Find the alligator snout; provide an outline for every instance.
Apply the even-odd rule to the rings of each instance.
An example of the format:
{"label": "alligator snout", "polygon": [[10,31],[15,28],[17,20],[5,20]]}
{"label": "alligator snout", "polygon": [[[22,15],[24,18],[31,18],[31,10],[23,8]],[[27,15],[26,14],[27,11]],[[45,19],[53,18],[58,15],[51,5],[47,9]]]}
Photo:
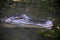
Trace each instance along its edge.
{"label": "alligator snout", "polygon": [[[53,25],[53,22],[50,20],[42,21],[34,20],[25,14],[20,14],[22,15],[17,16],[19,15],[15,16],[12,16],[8,18],[7,17],[4,21],[6,22],[4,23],[14,24],[19,25],[17,24],[21,25],[22,23],[22,27],[24,25],[33,25],[40,28],[46,28],[51,29]],[[43,23],[42,24],[42,22],[43,22]]]}

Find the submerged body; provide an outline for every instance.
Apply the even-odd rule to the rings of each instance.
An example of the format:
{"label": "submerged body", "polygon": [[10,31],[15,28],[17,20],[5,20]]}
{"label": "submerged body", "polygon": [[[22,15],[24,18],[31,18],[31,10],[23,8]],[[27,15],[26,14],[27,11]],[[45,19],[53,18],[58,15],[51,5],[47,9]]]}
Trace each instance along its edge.
{"label": "submerged body", "polygon": [[[53,22],[51,20],[42,21],[43,23],[41,23],[41,21],[37,22],[38,20],[35,21],[35,20],[32,20],[32,18],[28,17],[26,14],[21,14],[16,16],[11,16],[11,17],[7,18],[4,20],[5,21],[5,23],[9,23],[9,24],[12,24],[20,27],[21,26],[22,27],[23,26],[23,27],[36,27],[36,28],[47,28],[47,29],[51,29],[53,25]],[[34,21],[34,22],[33,22]]]}

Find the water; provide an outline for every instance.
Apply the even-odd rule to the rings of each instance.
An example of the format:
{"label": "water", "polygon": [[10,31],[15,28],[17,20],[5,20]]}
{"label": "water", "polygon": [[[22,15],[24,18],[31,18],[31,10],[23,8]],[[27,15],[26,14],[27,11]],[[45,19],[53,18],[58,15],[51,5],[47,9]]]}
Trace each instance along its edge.
{"label": "water", "polygon": [[[48,37],[47,38],[43,36],[43,33],[42,32],[43,32],[43,30],[45,31],[45,30],[47,30],[47,29],[41,29],[41,28],[39,28],[40,26],[38,28],[36,28],[37,27],[36,25],[26,25],[24,24],[24,25],[21,23],[23,25],[23,27],[21,26],[18,27],[18,25],[7,24],[6,22],[5,23],[4,22],[1,24],[2,25],[2,28],[0,29],[2,37],[3,40],[45,40],[46,39],[46,40],[49,40],[50,39],[52,40],[54,38]],[[48,17],[53,17],[53,14],[48,7],[51,7],[49,6],[47,7],[47,5],[45,6],[45,4],[44,3],[38,6],[35,5],[32,5],[30,6],[30,5],[29,6],[28,5],[27,6],[26,5],[24,6],[22,5],[24,7],[20,8],[20,6],[15,7],[13,6],[13,8],[12,7],[7,7],[7,8],[5,8],[3,13],[4,17],[7,17],[6,20],[11,17],[11,15],[14,15],[14,14],[25,14],[32,18],[33,20],[32,21],[36,23],[39,23],[40,20],[46,20],[49,19]],[[38,33],[42,33],[41,35],[37,34],[37,31],[38,31]],[[50,34],[49,32],[44,32],[44,33],[46,33],[46,34],[48,33]],[[40,24],[37,24],[37,25],[40,25]],[[42,6],[44,4],[44,6]],[[50,23],[49,21],[48,23]],[[40,7],[42,7],[40,8]],[[44,7],[46,7],[44,8]],[[42,31],[40,32],[40,31]],[[42,2],[41,2],[42,3]],[[32,7],[31,6],[32,6]],[[36,7],[35,6],[36,6]],[[38,8],[37,8],[38,7]],[[16,20],[15,20],[16,21]],[[44,22],[43,22],[44,23]]]}

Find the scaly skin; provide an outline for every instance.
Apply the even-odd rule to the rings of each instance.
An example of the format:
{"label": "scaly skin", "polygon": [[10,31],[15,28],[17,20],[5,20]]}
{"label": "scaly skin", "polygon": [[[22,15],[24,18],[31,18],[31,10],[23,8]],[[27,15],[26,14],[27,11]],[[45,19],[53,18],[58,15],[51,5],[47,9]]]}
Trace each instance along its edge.
{"label": "scaly skin", "polygon": [[[2,24],[5,25],[3,26],[7,28],[20,27],[31,27],[40,28],[44,28],[51,29],[53,25],[52,21],[48,20],[44,21],[42,21],[44,23],[40,23],[42,22],[40,20],[39,22],[36,20],[30,20],[33,19],[29,17],[25,14],[21,14],[20,16],[16,15],[18,16],[12,16],[4,20],[6,22]],[[8,24],[7,25],[7,23],[8,23]]]}

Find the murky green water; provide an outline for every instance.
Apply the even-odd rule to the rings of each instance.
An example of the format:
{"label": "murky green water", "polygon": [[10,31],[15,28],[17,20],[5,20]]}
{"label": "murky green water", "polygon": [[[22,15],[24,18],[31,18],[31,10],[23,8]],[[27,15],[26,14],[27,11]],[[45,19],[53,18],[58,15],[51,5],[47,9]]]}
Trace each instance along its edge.
{"label": "murky green water", "polygon": [[[1,33],[1,39],[6,40],[53,40],[57,39],[58,40],[58,36],[57,33],[60,34],[57,32],[60,32],[52,29],[53,30],[47,30],[34,28],[0,28],[0,33],[1,31],[0,35]],[[34,3],[31,4],[30,2],[29,5],[23,4],[25,5],[21,5],[21,7],[17,5],[17,7],[10,7],[9,5],[7,6],[6,7],[2,12],[2,16],[5,16],[3,17],[7,16],[7,17],[13,14],[22,14],[22,13],[26,14],[34,19],[41,20],[42,19],[46,20],[49,16],[50,17],[54,18],[55,16],[53,10],[54,12],[54,7],[51,7],[49,3],[50,2],[46,3],[48,2],[41,2],[40,4],[38,3],[37,2],[38,6],[34,5]],[[14,4],[14,3],[13,2],[13,4]],[[16,4],[16,3],[15,2],[15,4]],[[20,4],[20,3],[19,2],[19,4]],[[12,4],[11,3],[11,5],[12,5]],[[59,37],[60,37],[60,36],[59,35]]]}

